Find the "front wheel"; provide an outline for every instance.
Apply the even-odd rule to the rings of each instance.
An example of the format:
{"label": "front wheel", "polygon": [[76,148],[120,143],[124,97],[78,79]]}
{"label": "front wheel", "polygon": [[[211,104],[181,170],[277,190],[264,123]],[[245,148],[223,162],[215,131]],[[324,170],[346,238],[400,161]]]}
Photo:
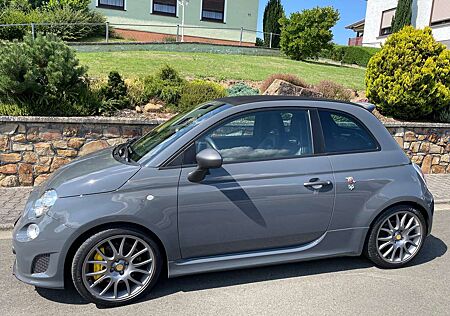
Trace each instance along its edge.
{"label": "front wheel", "polygon": [[163,262],[158,245],[144,234],[137,230],[131,229],[121,229],[117,228],[102,231],[88,238],[79,248],[74,257],[72,265],[72,277],[75,287],[82,297],[91,302],[108,307],[120,306],[138,300],[154,286],[160,274]]}
{"label": "front wheel", "polygon": [[381,268],[398,268],[403,266],[417,256],[424,242],[426,235],[426,223],[422,214],[416,209],[410,206],[405,206],[399,205],[389,209],[380,217],[376,221],[372,227],[366,247],[366,254],[371,261]]}

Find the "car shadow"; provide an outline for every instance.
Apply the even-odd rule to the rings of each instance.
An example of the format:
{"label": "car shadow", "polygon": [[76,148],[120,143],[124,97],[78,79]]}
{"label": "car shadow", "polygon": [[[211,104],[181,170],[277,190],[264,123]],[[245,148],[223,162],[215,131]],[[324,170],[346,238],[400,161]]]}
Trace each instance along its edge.
{"label": "car shadow", "polygon": [[[363,257],[343,257],[341,258],[336,258],[285,264],[273,266],[203,274],[188,276],[172,279],[162,278],[156,285],[149,295],[142,299],[141,302],[163,297],[180,292],[187,292],[225,287],[275,280],[286,279],[296,277],[307,276],[345,271],[355,270],[373,267],[372,263]],[[426,239],[423,249],[418,256],[406,266],[410,267],[424,264],[444,255],[447,251],[447,245],[440,239],[432,235]],[[67,290],[56,290],[36,288],[37,293],[44,298],[58,303],[67,304],[88,304],[76,291],[72,284]]]}

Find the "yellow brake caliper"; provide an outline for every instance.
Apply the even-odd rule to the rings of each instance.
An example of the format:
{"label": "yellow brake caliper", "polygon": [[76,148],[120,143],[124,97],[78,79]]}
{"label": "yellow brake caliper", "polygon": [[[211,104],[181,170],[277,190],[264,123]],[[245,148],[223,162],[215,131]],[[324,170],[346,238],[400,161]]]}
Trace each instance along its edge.
{"label": "yellow brake caliper", "polygon": [[[102,271],[103,267],[101,264],[94,264],[93,271],[94,272]],[[94,257],[94,260],[99,261],[103,261],[103,259],[101,255],[97,252],[96,253]],[[103,275],[97,275],[93,276],[94,280],[100,279],[99,278]],[[101,248],[98,249],[103,253],[104,253],[104,248],[103,247]]]}

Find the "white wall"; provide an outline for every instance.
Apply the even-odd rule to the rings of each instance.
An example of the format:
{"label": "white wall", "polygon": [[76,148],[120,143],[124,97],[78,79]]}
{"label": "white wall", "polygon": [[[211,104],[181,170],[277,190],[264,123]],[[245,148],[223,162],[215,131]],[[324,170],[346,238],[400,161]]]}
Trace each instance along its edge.
{"label": "white wall", "polygon": [[[393,8],[397,6],[398,0],[368,0],[365,23],[365,28],[363,40],[363,46],[380,47],[382,43],[384,43],[387,37],[379,35],[381,22],[382,12]],[[433,0],[414,0],[413,5],[412,24],[417,28],[423,28],[430,25],[430,19]],[[434,36],[438,41],[449,42],[450,40],[450,24],[444,24],[446,25],[434,26],[432,27]]]}
{"label": "white wall", "polygon": [[363,46],[378,47],[386,40],[387,36],[380,36],[380,29],[382,16],[382,12],[396,7],[399,0],[367,0],[367,6],[365,22],[365,27],[363,41]]}
{"label": "white wall", "polygon": [[[430,25],[430,20],[433,0],[414,0],[413,7],[413,21],[415,22],[414,26],[417,28],[423,28]],[[441,41],[446,41],[450,40],[450,24],[444,24],[442,25],[432,26],[433,34],[436,40]]]}

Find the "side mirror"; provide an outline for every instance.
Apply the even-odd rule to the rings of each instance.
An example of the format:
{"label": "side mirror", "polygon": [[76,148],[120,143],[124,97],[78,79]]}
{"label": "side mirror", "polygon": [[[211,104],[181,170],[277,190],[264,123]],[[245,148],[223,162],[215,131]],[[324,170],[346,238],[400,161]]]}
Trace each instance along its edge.
{"label": "side mirror", "polygon": [[196,155],[196,159],[199,167],[188,175],[188,180],[192,182],[199,182],[203,180],[210,169],[216,169],[221,167],[223,163],[223,159],[219,152],[213,149],[205,149],[200,152]]}

